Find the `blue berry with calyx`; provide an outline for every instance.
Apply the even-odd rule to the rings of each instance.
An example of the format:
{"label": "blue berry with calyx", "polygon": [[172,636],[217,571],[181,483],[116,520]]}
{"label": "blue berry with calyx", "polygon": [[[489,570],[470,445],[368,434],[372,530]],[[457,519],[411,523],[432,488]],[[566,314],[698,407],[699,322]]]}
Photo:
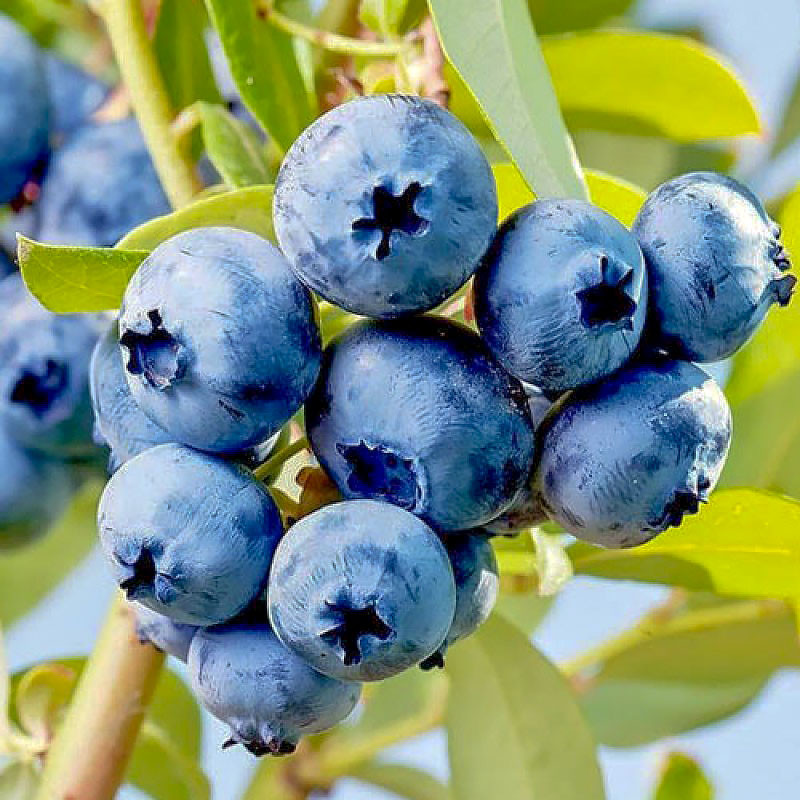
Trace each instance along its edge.
{"label": "blue berry with calyx", "polygon": [[361,684],[340,681],[323,675],[313,669],[305,660],[283,645],[266,624],[232,624],[199,631],[192,640],[188,662],[192,688],[204,706],[216,717],[229,726],[231,735],[222,747],[240,744],[255,756],[288,754],[294,751],[301,736],[327,730],[346,718],[355,707],[361,692]]}
{"label": "blue berry with calyx", "polygon": [[279,511],[266,489],[247,469],[177,444],[165,444],[145,451],[124,464],[110,479],[101,498],[97,519],[101,543],[114,577],[127,597],[180,623],[205,626],[226,622],[245,609],[264,587],[273,553],[283,531]]}
{"label": "blue berry with calyx", "polygon": [[760,201],[747,187],[730,177],[710,172],[694,172],[669,180],[650,193],[632,226],[644,253],[650,277],[650,306],[647,338],[651,346],[662,349],[678,357],[701,362],[715,361],[732,355],[754,334],[772,305],[784,306],[789,303],[797,278],[789,273],[790,259],[780,240],[781,229],[768,215]]}
{"label": "blue berry with calyx", "polygon": [[128,383],[137,405],[175,440],[205,451],[230,454],[260,443],[276,432],[302,405],[317,379],[321,360],[321,341],[312,298],[306,288],[297,280],[279,249],[255,234],[233,228],[213,227],[193,229],[175,236],[158,246],[136,271],[125,292],[119,318],[120,342]]}
{"label": "blue berry with calyx", "polygon": [[179,623],[139,603],[133,602],[131,606],[135,616],[135,628],[137,636],[142,643],[149,643],[158,649],[184,663],[187,661],[189,649],[192,639],[199,629],[197,626]]}
{"label": "blue berry with calyx", "polygon": [[495,231],[497,216],[497,197],[491,169],[476,140],[456,117],[429,100],[415,96],[375,95],[352,100],[325,114],[304,131],[287,153],[277,178],[273,213],[276,233],[281,246],[302,281],[336,305],[364,316],[387,318],[432,309],[463,285],[475,270]]}
{"label": "blue berry with calyx", "polygon": [[544,199],[519,209],[500,227],[473,284],[475,316],[481,335],[506,369],[521,380],[533,384],[551,396],[602,378],[624,365],[638,344],[644,326],[647,306],[647,276],[641,251],[631,232],[611,216],[587,202],[565,199]]}
{"label": "blue berry with calyx", "polygon": [[310,514],[291,527],[278,547],[270,574],[268,593],[269,617],[278,637],[323,674],[344,680],[371,681],[385,679],[429,657],[444,641],[453,620],[457,593],[447,552],[436,534],[417,517],[395,506],[372,500],[334,502]]}
{"label": "blue berry with calyx", "polygon": [[731,439],[732,422],[730,408],[720,388],[704,371],[690,363],[652,356],[648,362],[632,364],[605,381],[565,395],[554,406],[539,431],[541,443],[533,488],[550,518],[576,537],[607,547],[628,547],[644,543],[671,526],[679,526],[686,514],[693,514],[706,502],[722,471]]}
{"label": "blue berry with calyx", "polygon": [[170,206],[159,180],[137,123],[133,117],[111,122],[93,122],[80,127],[54,154],[41,189],[39,201],[40,226],[36,237],[41,241],[53,244],[111,247],[134,228],[155,217],[168,213]]}
{"label": "blue berry with calyx", "polygon": [[472,634],[488,619],[496,602],[499,591],[499,577],[497,561],[488,534],[480,529],[452,534],[443,537],[455,579],[456,601],[454,617],[444,642],[437,650],[419,665],[425,670],[444,666],[445,653],[452,644]]}
{"label": "blue berry with calyx", "polygon": [[306,425],[314,452],[345,498],[373,498],[393,503],[427,520],[436,530],[463,530],[489,522],[509,506],[529,475],[533,461],[534,433],[522,385],[502,369],[477,335],[460,324],[435,317],[391,321],[364,321],[353,326],[327,348],[321,377],[306,406]]}
{"label": "blue berry with calyx", "polygon": [[0,84],[3,88],[3,99],[0,105],[0,206],[18,200],[26,183],[40,175],[48,158],[50,123],[50,115],[44,59],[38,47],[29,35],[10,17],[0,13]]}

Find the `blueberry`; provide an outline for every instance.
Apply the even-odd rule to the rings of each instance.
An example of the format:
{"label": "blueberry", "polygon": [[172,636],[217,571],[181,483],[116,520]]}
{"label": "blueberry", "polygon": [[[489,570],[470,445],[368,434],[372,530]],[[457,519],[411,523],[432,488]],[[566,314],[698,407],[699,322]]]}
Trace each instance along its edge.
{"label": "blueberry", "polygon": [[47,158],[49,131],[49,112],[44,60],[37,46],[24,30],[6,15],[0,13],[0,84],[3,88],[3,98],[0,104],[0,206],[16,199],[29,179],[35,176]]}
{"label": "blueberry", "polygon": [[321,732],[335,725],[349,715],[357,703],[361,689],[359,684],[342,682],[322,675],[282,644],[268,626],[236,624],[199,631],[192,640],[188,663],[192,687],[203,704],[211,713],[230,727],[231,737],[223,746],[241,744],[255,756],[287,754],[293,752],[302,735]]}
{"label": "blueberry", "polygon": [[50,100],[51,118],[51,127],[54,134],[63,137],[71,134],[87,122],[93,113],[99,109],[106,99],[110,91],[109,86],[77,66],[54,55],[48,53],[44,58]]}
{"label": "blueberry", "polygon": [[134,600],[178,622],[196,625],[214,625],[229,620],[245,608],[263,588],[276,544],[283,531],[278,509],[266,489],[245,468],[173,443],[149,449],[124,464],[110,479],[99,502],[98,521],[101,543],[115,578],[130,600]]}
{"label": "blueberry", "polygon": [[729,177],[709,172],[695,172],[667,181],[650,194],[635,221],[633,231],[638,238],[646,259],[651,284],[648,338],[653,345],[678,357],[703,362],[719,360],[734,353],[749,339],[761,323],[772,304],[787,305],[797,278],[786,273],[790,268],[789,257],[780,242],[780,228],[769,217],[757,197],[746,187]]}
{"label": "blueberry", "polygon": [[669,527],[679,525],[684,515],[695,513],[718,481],[731,439],[731,413],[721,389],[703,370],[691,364],[653,357],[652,362],[632,364],[604,382],[567,394],[556,403],[540,429],[541,445],[534,486],[549,516],[577,537],[607,547],[627,547],[644,543]]}
{"label": "blueberry", "polygon": [[456,601],[454,618],[444,642],[440,648],[419,665],[424,669],[444,666],[444,657],[449,646],[475,632],[488,618],[496,602],[499,590],[499,573],[494,551],[485,532],[478,530],[448,535],[443,538],[454,574],[456,590]]}
{"label": "blueberry", "polygon": [[128,381],[133,397],[146,414],[178,441],[209,452],[232,453],[263,441],[279,429],[300,408],[318,376],[321,358],[321,343],[311,296],[293,275],[281,253],[267,241],[254,234],[231,228],[200,228],[176,235],[155,249],[136,271],[125,293],[120,314],[120,340]]}
{"label": "blueberry", "polygon": [[326,299],[343,308],[367,316],[386,318],[434,308],[462,285],[475,270],[496,229],[497,201],[492,172],[476,141],[453,115],[424,98],[398,95],[372,95],[339,106],[313,123],[291,147],[280,169],[275,188],[274,223],[279,242],[299,277]]}
{"label": "blueberry", "polygon": [[633,236],[609,214],[583,201],[564,199],[548,199],[535,202],[517,211],[501,226],[474,281],[475,316],[481,334],[499,361],[517,378],[536,385],[547,394],[557,394],[604,377],[623,365],[630,357],[641,336],[646,314],[647,278],[642,254]]}
{"label": "blueberry", "polygon": [[12,435],[7,425],[0,422],[0,551],[24,544],[45,533],[51,524],[56,521],[65,509],[72,493],[73,482],[67,465],[22,448]]}
{"label": "blueberry", "polygon": [[0,413],[19,440],[29,447],[63,457],[80,458],[95,456],[95,445],[92,438],[92,414],[88,383],[89,361],[104,319],[99,315],[56,315],[46,310],[28,292],[18,272],[0,281],[0,311],[3,321],[0,337]]}
{"label": "blueberry", "polygon": [[197,626],[173,622],[172,619],[156,612],[139,603],[131,603],[134,609],[136,633],[142,643],[150,643],[158,649],[185,663],[188,658],[189,649],[192,639],[199,629]]}
{"label": "blueberry", "polygon": [[11,255],[9,254],[0,246],[0,280],[16,271],[16,266],[13,261]]}
{"label": "blueberry", "polygon": [[444,545],[425,523],[400,508],[373,500],[342,501],[323,507],[298,521],[279,544],[270,574],[268,594],[269,617],[277,636],[321,673],[344,680],[371,681],[390,677],[430,656],[442,644],[453,621],[456,598],[453,574]]}
{"label": "blueberry", "polygon": [[87,124],[79,129],[53,156],[39,199],[40,221],[39,240],[54,244],[111,247],[132,229],[156,216],[168,213],[170,208],[136,121],[132,117],[112,122]]}
{"label": "blueberry", "polygon": [[141,411],[132,396],[128,385],[118,342],[118,329],[115,321],[103,337],[98,340],[90,364],[90,389],[94,415],[95,441],[110,448],[109,472],[112,473],[131,458],[156,445],[168,443],[174,441],[168,434]]}
{"label": "blueberry", "polygon": [[528,477],[532,465],[534,442],[533,428],[521,385],[502,370],[477,335],[457,323],[432,316],[407,320],[358,323],[326,349],[321,379],[306,406],[306,424],[314,452],[346,498],[370,497],[394,503],[422,517],[437,530],[464,530],[488,522],[508,507]]}

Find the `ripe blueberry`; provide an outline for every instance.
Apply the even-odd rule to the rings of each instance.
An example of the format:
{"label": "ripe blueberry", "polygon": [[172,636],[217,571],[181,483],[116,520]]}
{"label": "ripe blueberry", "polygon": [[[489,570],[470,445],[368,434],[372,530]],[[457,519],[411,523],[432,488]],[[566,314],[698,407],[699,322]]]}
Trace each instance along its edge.
{"label": "ripe blueberry", "polygon": [[233,453],[264,441],[281,427],[303,403],[318,375],[321,358],[321,342],[310,294],[294,276],[279,250],[255,234],[231,228],[200,228],[176,235],[156,248],[134,274],[125,293],[119,319],[120,338],[127,378],[133,397],[144,412],[175,439],[204,451]]}
{"label": "ripe blueberry", "polygon": [[131,604],[134,610],[136,633],[142,643],[148,642],[160,650],[184,663],[187,661],[189,649],[192,639],[199,628],[193,625],[178,623],[168,617],[158,613],[139,603],[135,602]]}
{"label": "ripe blueberry", "polygon": [[346,718],[357,703],[361,689],[359,684],[347,683],[324,676],[282,644],[267,625],[232,624],[199,631],[192,640],[188,662],[192,687],[203,704],[211,713],[230,727],[231,737],[223,746],[240,744],[256,756],[285,754],[293,752],[301,735],[322,732]]}
{"label": "ripe blueberry", "polygon": [[456,323],[432,316],[399,321],[365,321],[352,327],[326,349],[322,375],[306,406],[306,422],[313,451],[346,498],[368,497],[392,502],[421,517],[438,530],[464,530],[488,522],[508,507],[531,472],[534,443],[533,429],[522,386],[499,366],[477,335]]}
{"label": "ripe blueberry", "polygon": [[540,429],[541,444],[534,485],[549,516],[577,537],[607,547],[627,547],[644,543],[670,526],[679,526],[684,515],[696,513],[717,482],[727,454],[731,435],[731,413],[723,393],[707,373],[689,363],[656,358],[649,363],[632,364],[605,381],[565,395],[556,403]]}
{"label": "ripe blueberry", "polygon": [[310,514],[291,527],[277,549],[269,578],[268,599],[270,621],[279,638],[323,674],[344,680],[371,681],[390,677],[430,656],[442,644],[453,621],[456,598],[453,574],[444,545],[425,523],[402,509],[370,499],[333,503]]}
{"label": "ripe blueberry", "polygon": [[88,122],[92,114],[99,109],[109,94],[110,87],[98,79],[71,63],[48,53],[44,58],[50,101],[52,132],[58,136],[63,137],[70,135]]}
{"label": "ripe blueberry", "polygon": [[647,278],[642,254],[634,237],[609,214],[583,201],[562,199],[538,200],[514,213],[500,228],[475,279],[475,316],[481,334],[499,361],[516,377],[539,387],[550,396],[602,378],[622,366],[637,346],[646,318]]}
{"label": "ripe blueberry", "polygon": [[281,246],[301,280],[334,304],[362,315],[385,318],[434,308],[462,285],[475,270],[495,231],[497,215],[497,199],[491,170],[477,143],[458,119],[426,98],[400,95],[372,95],[341,105],[314,122],[289,150],[275,182],[274,227]]}
{"label": "ripe blueberry", "polygon": [[454,618],[443,644],[430,656],[419,664],[424,670],[444,666],[444,656],[450,645],[474,633],[488,618],[496,602],[499,590],[498,568],[493,548],[486,533],[479,530],[457,533],[443,537],[454,575],[456,590],[456,601]]}
{"label": "ripe blueberry", "polygon": [[769,217],[760,202],[750,190],[730,177],[708,172],[695,172],[667,181],[649,195],[632,228],[644,252],[650,278],[650,304],[648,336],[652,344],[678,357],[702,362],[719,360],[732,354],[746,342],[759,326],[772,304],[787,305],[797,278],[786,273],[790,266],[789,258],[780,242],[780,228]]}
{"label": "ripe blueberry", "polygon": [[196,625],[211,625],[229,620],[245,608],[264,586],[273,553],[283,529],[278,509],[266,489],[244,468],[175,444],[165,444],[145,451],[122,466],[110,479],[99,502],[98,521],[101,543],[117,582],[130,598],[178,622]]}

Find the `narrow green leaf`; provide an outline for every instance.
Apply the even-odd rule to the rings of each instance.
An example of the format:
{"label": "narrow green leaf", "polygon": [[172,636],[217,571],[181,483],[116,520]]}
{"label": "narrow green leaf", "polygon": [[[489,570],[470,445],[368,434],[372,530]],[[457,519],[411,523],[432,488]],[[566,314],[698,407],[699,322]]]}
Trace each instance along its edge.
{"label": "narrow green leaf", "polygon": [[791,94],[787,100],[782,120],[772,144],[772,151],[773,155],[779,154],[795,141],[800,135],[800,73],[796,80]]}
{"label": "narrow green leaf", "polygon": [[528,6],[536,29],[540,34],[559,33],[593,28],[607,21],[624,15],[633,4],[633,0],[576,0],[528,0]]}
{"label": "narrow green leaf", "polygon": [[419,769],[403,765],[378,762],[370,762],[362,765],[352,772],[349,776],[370,785],[376,786],[402,798],[410,800],[447,800],[451,797],[448,787],[429,774]]}
{"label": "narrow green leaf", "polygon": [[690,757],[680,752],[673,752],[668,754],[663,765],[660,779],[653,796],[653,800],[713,800],[713,787],[696,761]]}
{"label": "narrow green leaf", "polygon": [[604,797],[602,777],[597,762],[594,743],[571,690],[561,673],[540,654],[517,629],[495,615],[473,636],[460,643],[448,657],[447,670],[451,683],[446,719],[453,793],[460,800],[484,800],[491,796],[506,800],[535,800],[539,798],[557,798],[561,800],[596,800]]}
{"label": "narrow green leaf", "polygon": [[499,214],[499,221],[504,221],[508,216],[519,208],[533,201],[535,196],[514,164],[506,163],[492,164],[493,172],[497,189]]}
{"label": "narrow green leaf", "polygon": [[571,127],[581,127],[670,137],[679,141],[691,141],[761,132],[761,126],[756,109],[740,79],[720,55],[688,38],[647,32],[596,31],[548,38],[543,43],[543,53],[551,74],[558,99]]}
{"label": "narrow green leaf", "polygon": [[700,514],[686,519],[679,528],[672,528],[643,546],[621,550],[606,550],[583,543],[574,544],[570,551],[576,573],[618,579],[668,584],[702,591],[709,590],[721,594],[773,597],[797,595],[800,584],[800,501],[748,488],[717,491]]}
{"label": "narrow green leaf", "polygon": [[70,698],[76,677],[75,671],[66,665],[55,663],[36,666],[25,673],[16,687],[15,698],[16,715],[23,729],[33,737],[47,741],[52,734],[60,715]]}
{"label": "narrow green leaf", "polygon": [[269,168],[263,143],[259,139],[256,133],[245,123],[234,116],[222,106],[204,103],[198,105],[201,121],[202,136],[207,155],[228,186],[233,189],[249,186],[269,183],[272,177]]}
{"label": "narrow green leaf", "polygon": [[460,74],[481,107],[495,134],[530,185],[541,195],[587,197],[587,191],[571,140],[564,124],[548,71],[524,0],[476,0],[470,3],[469,13],[465,15],[462,0],[429,0],[429,5],[444,49],[450,62]]}
{"label": "narrow green leaf", "polygon": [[65,515],[45,536],[24,548],[4,553],[0,558],[0,617],[5,628],[9,626],[41,601],[90,551],[96,540],[96,508],[102,484],[93,481],[88,483],[78,491]]}
{"label": "narrow green leaf", "polygon": [[0,796],[5,800],[33,800],[35,795],[38,782],[38,774],[33,764],[29,762],[15,761],[0,769]]}
{"label": "narrow green leaf", "polygon": [[45,307],[57,313],[103,311],[118,308],[120,299],[131,275],[147,255],[147,251],[132,251],[42,244],[18,234],[18,260],[24,281],[31,292]]}
{"label": "narrow green leaf", "polygon": [[637,186],[623,179],[598,171],[589,169],[585,171],[592,202],[609,213],[625,225],[630,227],[646,198],[645,192]]}
{"label": "narrow green leaf", "polygon": [[377,33],[388,36],[393,36],[405,33],[419,23],[426,7],[425,0],[361,0],[358,15],[359,22]]}
{"label": "narrow green leaf", "polygon": [[260,6],[252,0],[205,0],[209,15],[219,35],[235,81],[244,103],[281,149],[286,150],[298,135],[312,121],[314,110],[310,107],[308,94],[297,61],[291,38],[269,24]]}

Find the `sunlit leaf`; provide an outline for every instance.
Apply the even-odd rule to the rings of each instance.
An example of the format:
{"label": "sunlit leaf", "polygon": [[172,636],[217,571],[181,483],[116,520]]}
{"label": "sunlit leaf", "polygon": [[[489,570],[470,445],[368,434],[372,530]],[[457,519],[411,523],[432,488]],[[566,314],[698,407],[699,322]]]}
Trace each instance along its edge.
{"label": "sunlit leaf", "polygon": [[418,769],[404,765],[376,762],[370,762],[362,765],[352,772],[349,776],[370,785],[376,786],[402,798],[410,800],[447,800],[451,797],[448,787],[429,774]]}
{"label": "sunlit leaf", "polygon": [[625,14],[633,4],[633,0],[528,0],[528,6],[536,28],[540,34],[557,33],[593,28],[603,23]]}
{"label": "sunlit leaf", "polygon": [[713,787],[696,761],[692,758],[680,752],[672,752],[667,755],[656,790],[653,796],[653,800],[713,800]]}

